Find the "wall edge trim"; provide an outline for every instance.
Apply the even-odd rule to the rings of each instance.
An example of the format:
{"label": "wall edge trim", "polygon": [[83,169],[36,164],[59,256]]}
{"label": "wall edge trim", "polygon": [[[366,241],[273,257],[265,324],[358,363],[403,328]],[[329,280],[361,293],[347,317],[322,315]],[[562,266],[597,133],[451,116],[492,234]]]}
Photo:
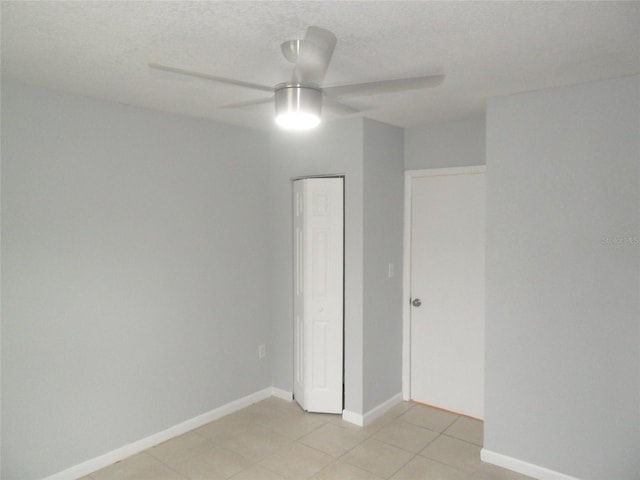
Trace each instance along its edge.
{"label": "wall edge trim", "polygon": [[364,426],[364,416],[361,414],[357,413],[347,410],[343,410],[342,415],[342,420],[354,424],[358,426]]}
{"label": "wall edge trim", "polygon": [[542,480],[580,480],[580,479],[537,465],[483,448],[481,451],[481,460],[485,462],[529,476]]}
{"label": "wall edge trim", "polygon": [[403,392],[399,392],[382,403],[381,403],[364,414],[364,425],[369,425],[374,421],[379,418],[392,408],[399,403],[403,401]]}
{"label": "wall edge trim", "polygon": [[403,392],[399,392],[381,403],[364,414],[357,413],[347,410],[343,410],[342,419],[345,421],[362,427],[370,424],[388,411],[397,404],[403,401]]}
{"label": "wall edge trim", "polygon": [[274,397],[284,400],[289,401],[293,401],[293,392],[291,392],[275,387],[271,387],[271,395]]}
{"label": "wall edge trim", "polygon": [[43,480],[74,480],[80,477],[85,476],[161,443],[200,427],[210,422],[232,413],[271,396],[280,396],[274,394],[275,390],[280,390],[268,387],[233,401],[149,436],[128,444],[44,478]]}

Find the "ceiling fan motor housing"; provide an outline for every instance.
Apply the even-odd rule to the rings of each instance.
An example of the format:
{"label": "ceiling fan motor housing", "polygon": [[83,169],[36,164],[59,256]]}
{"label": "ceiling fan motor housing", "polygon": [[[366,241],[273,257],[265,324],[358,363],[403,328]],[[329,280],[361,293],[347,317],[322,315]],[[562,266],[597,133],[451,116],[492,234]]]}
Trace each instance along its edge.
{"label": "ceiling fan motor housing", "polygon": [[[308,122],[316,124],[319,122],[322,104],[322,90],[318,87],[299,84],[284,83],[280,84],[275,87],[275,107],[276,121],[280,124],[287,122],[295,122],[302,128],[309,128]],[[297,128],[289,126],[291,128]]]}

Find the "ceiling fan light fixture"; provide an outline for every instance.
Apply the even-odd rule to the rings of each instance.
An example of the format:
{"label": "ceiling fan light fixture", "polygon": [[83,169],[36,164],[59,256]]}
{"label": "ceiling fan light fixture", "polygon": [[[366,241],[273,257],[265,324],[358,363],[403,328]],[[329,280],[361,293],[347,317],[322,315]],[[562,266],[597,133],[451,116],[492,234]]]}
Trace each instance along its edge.
{"label": "ceiling fan light fixture", "polygon": [[336,36],[328,30],[315,26],[308,26],[303,39],[288,40],[281,44],[282,55],[294,65],[292,74],[286,83],[281,83],[273,87],[155,63],[149,63],[150,68],[208,80],[222,84],[275,94],[268,98],[237,102],[219,106],[223,108],[241,108],[274,102],[276,123],[283,128],[301,130],[315,128],[320,122],[321,109],[323,104],[338,115],[353,115],[362,112],[364,108],[355,108],[343,103],[341,97],[358,96],[375,96],[420,89],[438,86],[446,77],[441,74],[346,84],[323,87],[325,78],[337,41]]}
{"label": "ceiling fan light fixture", "polygon": [[320,118],[322,103],[322,90],[318,88],[296,84],[281,84],[275,87],[275,118],[276,122],[280,127],[288,129],[301,130],[310,129],[316,127],[320,122]]}

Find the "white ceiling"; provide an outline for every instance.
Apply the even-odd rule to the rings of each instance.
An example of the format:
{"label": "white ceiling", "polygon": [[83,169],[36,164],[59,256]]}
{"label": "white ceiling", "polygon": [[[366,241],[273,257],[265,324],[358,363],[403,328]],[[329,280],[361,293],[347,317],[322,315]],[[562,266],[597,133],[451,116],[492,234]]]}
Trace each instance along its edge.
{"label": "white ceiling", "polygon": [[101,1],[45,2],[1,1],[2,77],[117,102],[208,118],[227,123],[258,128],[273,128],[271,106],[240,110],[221,109],[220,105],[259,98],[264,94],[236,87],[150,70],[146,64],[156,62],[271,86],[289,79],[292,69],[280,52],[281,41],[303,37],[308,25],[316,25],[333,31],[339,40],[325,80],[326,86],[438,73],[447,74],[441,86],[419,91],[359,98],[353,105],[371,107],[365,116],[402,127],[460,119],[482,114],[487,97],[640,73],[640,2],[523,2],[394,1],[376,2],[331,1],[303,2],[185,1],[173,2]]}

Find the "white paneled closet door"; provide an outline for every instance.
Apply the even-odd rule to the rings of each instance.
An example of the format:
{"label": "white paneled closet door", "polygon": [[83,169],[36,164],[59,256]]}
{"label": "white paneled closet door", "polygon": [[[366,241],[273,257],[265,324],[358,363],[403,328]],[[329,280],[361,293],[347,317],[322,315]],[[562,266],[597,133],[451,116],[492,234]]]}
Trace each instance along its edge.
{"label": "white paneled closet door", "polygon": [[294,397],[304,410],[313,412],[342,413],[343,405],[343,315],[344,225],[343,178],[333,177],[329,178],[308,178],[294,181]]}

